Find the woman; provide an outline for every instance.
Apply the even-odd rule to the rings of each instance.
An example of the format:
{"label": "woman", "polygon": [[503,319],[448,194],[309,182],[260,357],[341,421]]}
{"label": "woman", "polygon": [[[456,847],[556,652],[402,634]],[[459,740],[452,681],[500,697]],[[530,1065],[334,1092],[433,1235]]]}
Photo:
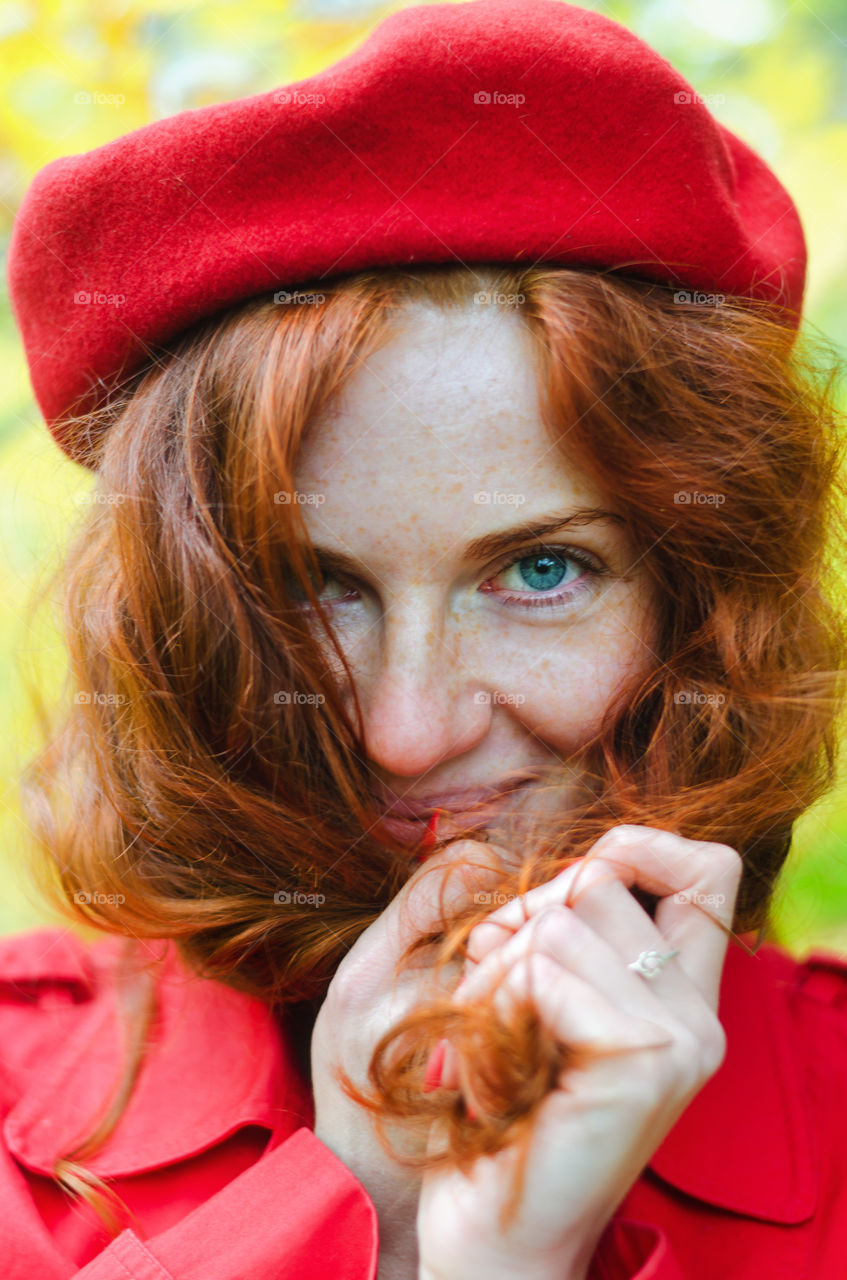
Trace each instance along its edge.
{"label": "woman", "polygon": [[[112,936],[90,947],[63,930],[35,930],[0,947],[6,1057],[3,1262],[11,1276],[499,1278],[683,1280],[842,1274],[844,1117],[834,1104],[845,1061],[845,965],[820,953],[801,963],[761,939],[794,821],[832,783],[847,634],[826,558],[842,531],[837,414],[799,325],[806,251],[795,209],[769,169],[691,100],[679,74],[619,25],[556,0],[476,0],[395,13],[348,59],[296,88],[171,118],[41,172],[19,214],[9,263],[12,296],[40,406],[62,449],[98,475],[92,502],[63,566],[71,708],[25,776],[25,795],[56,899]],[[622,155],[609,101],[628,101],[644,133],[642,156]],[[563,166],[532,165],[529,134]],[[312,166],[310,185],[291,181],[296,157]]]}

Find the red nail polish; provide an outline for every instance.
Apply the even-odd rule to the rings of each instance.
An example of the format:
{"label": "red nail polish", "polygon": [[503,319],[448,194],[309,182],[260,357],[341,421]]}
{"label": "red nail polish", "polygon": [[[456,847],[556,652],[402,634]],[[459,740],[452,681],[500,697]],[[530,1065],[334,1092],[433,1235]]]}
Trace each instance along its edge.
{"label": "red nail polish", "polygon": [[447,1046],[447,1039],[440,1039],[431,1053],[426,1066],[422,1088],[422,1092],[430,1092],[440,1087],[445,1055]]}
{"label": "red nail polish", "polygon": [[477,1113],[470,1103],[466,1101],[465,1106],[466,1113],[468,1117],[471,1121],[476,1121],[478,1117]]}
{"label": "red nail polish", "polygon": [[436,826],[441,811],[436,809],[428,822],[426,831],[421,842],[420,850],[416,856],[418,860],[424,861],[428,855],[429,852],[436,842]]}

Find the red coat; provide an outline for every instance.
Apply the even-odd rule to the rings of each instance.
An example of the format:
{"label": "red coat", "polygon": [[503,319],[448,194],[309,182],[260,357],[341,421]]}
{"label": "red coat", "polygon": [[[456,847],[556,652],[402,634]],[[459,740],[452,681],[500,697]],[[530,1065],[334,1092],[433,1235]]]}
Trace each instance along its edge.
{"label": "red coat", "polygon": [[[167,966],[159,985],[160,1019],[129,1106],[104,1148],[86,1163],[113,1185],[137,1217],[112,1243],[87,1208],[73,1207],[48,1177],[57,1150],[98,1112],[116,1077],[121,1055],[110,974],[118,940],[107,937],[90,948],[62,929],[42,929],[0,940],[0,1020],[3,1138],[0,1160],[0,1274],[11,1280],[374,1280],[379,1228],[370,1197],[346,1166],[314,1136],[311,1091],[296,1061],[292,1041],[262,1002],[185,972],[171,944],[147,944],[166,950]],[[619,1207],[595,1254],[589,1280],[844,1280],[847,1275],[847,961],[816,951],[802,964],[768,943],[753,958],[731,944],[725,963],[719,1012],[729,1040],[725,1062],[694,1099]]]}

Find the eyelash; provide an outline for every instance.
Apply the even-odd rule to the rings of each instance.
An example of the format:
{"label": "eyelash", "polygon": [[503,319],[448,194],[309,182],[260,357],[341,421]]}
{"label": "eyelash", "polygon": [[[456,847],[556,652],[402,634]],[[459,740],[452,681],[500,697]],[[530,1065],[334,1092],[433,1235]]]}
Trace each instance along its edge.
{"label": "eyelash", "polygon": [[[546,543],[537,543],[504,560],[482,586],[487,587],[487,582],[526,560],[545,555],[551,556],[562,561],[569,561],[579,565],[584,571],[581,578],[556,594],[540,595],[531,595],[527,598],[502,591],[490,593],[500,595],[507,606],[519,609],[546,608],[550,609],[569,608],[572,600],[586,591],[591,592],[596,588],[599,579],[609,574],[609,569],[593,556],[582,549],[568,545],[554,545]],[[348,584],[349,580],[339,573],[330,573],[326,580],[334,580],[343,586]],[[337,600],[324,603],[330,607],[343,601]]]}
{"label": "eyelash", "polygon": [[519,609],[534,608],[568,608],[571,600],[584,592],[591,591],[596,587],[598,579],[608,575],[609,571],[601,562],[582,549],[566,545],[553,545],[545,543],[539,543],[519,551],[518,555],[506,560],[491,576],[495,578],[507,569],[512,568],[524,561],[547,555],[564,562],[569,561],[579,565],[584,571],[583,576],[556,594],[538,595],[533,593],[527,598],[501,592],[497,593],[504,597],[504,602]]}

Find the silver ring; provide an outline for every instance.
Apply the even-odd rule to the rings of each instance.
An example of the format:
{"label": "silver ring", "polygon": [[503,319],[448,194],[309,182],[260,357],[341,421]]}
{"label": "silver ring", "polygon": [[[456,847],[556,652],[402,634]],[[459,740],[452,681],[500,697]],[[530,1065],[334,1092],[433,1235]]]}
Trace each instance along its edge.
{"label": "silver ring", "polygon": [[641,952],[636,960],[628,965],[628,969],[633,970],[646,978],[651,979],[660,973],[666,961],[679,954],[678,949],[662,954],[655,950],[646,950]]}

